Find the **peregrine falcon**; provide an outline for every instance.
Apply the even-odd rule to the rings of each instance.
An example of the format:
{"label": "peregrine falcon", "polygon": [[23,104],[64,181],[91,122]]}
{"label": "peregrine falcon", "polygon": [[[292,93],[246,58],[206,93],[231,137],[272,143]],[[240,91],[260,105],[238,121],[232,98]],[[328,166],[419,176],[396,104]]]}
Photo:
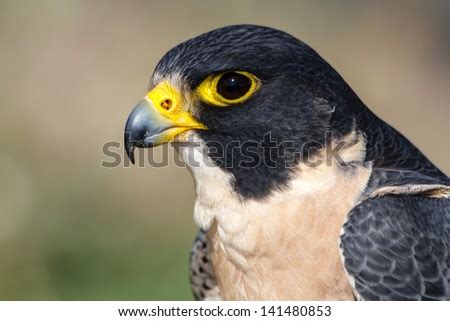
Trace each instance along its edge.
{"label": "peregrine falcon", "polygon": [[200,230],[191,251],[190,274],[193,293],[198,300],[445,300],[450,298],[450,221],[449,178],[405,137],[370,111],[338,73],[310,47],[287,33],[272,28],[250,25],[233,25],[214,30],[184,42],[169,51],[158,63],[151,78],[149,91],[129,116],[124,133],[125,147],[129,158],[134,161],[134,148],[146,148],[172,142],[193,176],[196,192],[194,219]]}

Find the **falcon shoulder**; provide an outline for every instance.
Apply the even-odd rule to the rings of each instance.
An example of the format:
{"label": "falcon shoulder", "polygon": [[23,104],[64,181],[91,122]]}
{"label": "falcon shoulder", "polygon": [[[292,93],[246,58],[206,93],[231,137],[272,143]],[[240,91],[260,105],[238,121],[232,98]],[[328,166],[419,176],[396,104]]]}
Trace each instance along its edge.
{"label": "falcon shoulder", "polygon": [[[450,298],[449,280],[450,250],[450,201],[447,188],[442,197],[442,189],[431,189],[421,194],[387,194],[367,199],[352,209],[343,228],[340,245],[346,270],[358,299],[371,300],[445,300]],[[411,191],[411,187],[404,188],[404,192]]]}

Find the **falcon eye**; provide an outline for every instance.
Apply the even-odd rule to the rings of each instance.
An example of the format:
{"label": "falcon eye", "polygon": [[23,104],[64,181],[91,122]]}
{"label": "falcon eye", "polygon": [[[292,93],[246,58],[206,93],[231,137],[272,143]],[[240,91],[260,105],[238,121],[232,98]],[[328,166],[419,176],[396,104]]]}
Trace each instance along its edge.
{"label": "falcon eye", "polygon": [[243,96],[248,92],[251,87],[251,80],[245,75],[233,72],[229,72],[221,76],[217,84],[217,92],[227,100],[234,100],[239,98]]}
{"label": "falcon eye", "polygon": [[210,105],[222,107],[239,104],[244,102],[250,98],[260,87],[260,82],[258,78],[249,72],[241,71],[230,71],[210,75],[196,88],[195,92],[202,101]]}

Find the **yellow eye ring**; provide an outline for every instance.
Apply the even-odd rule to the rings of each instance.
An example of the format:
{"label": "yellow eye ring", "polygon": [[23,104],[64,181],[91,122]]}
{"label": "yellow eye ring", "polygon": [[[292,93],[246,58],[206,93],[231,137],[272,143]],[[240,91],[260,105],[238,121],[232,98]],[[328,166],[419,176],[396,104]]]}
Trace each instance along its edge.
{"label": "yellow eye ring", "polygon": [[248,72],[242,71],[232,71],[230,72],[224,72],[210,75],[197,87],[196,92],[201,100],[208,104],[216,106],[224,107],[241,103],[247,100],[259,89],[260,83],[259,79],[254,75]]}

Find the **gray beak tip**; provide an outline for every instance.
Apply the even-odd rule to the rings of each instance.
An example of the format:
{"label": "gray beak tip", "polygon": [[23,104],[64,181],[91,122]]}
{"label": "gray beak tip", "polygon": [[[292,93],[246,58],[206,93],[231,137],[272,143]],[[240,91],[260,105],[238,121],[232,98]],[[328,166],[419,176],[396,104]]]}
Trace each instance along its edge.
{"label": "gray beak tip", "polygon": [[144,99],[134,108],[127,120],[124,133],[124,146],[128,157],[133,164],[135,163],[134,152],[135,148],[150,148],[159,144],[157,143],[164,134],[164,131],[172,127],[173,123],[166,118],[162,116],[152,103],[145,99]]}

